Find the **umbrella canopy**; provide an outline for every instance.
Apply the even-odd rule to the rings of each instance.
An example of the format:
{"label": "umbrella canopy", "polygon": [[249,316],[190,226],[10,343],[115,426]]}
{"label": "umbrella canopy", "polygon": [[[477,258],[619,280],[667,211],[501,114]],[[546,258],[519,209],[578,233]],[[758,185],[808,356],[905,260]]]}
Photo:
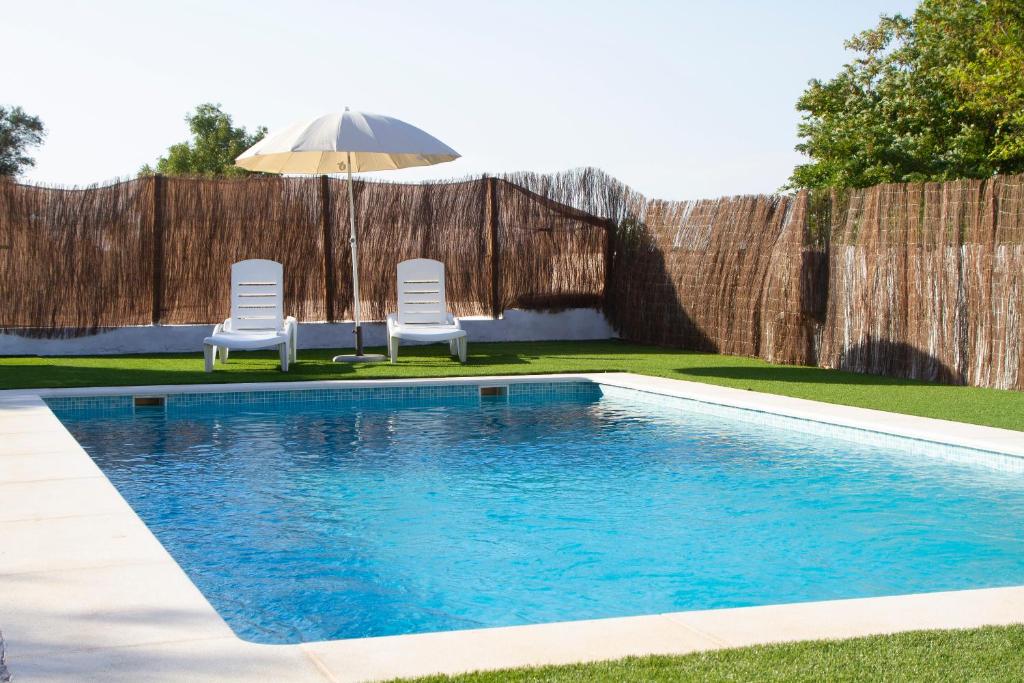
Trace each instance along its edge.
{"label": "umbrella canopy", "polygon": [[334,360],[384,360],[382,355],[363,355],[357,238],[352,181],[352,172],[390,170],[435,164],[454,160],[461,156],[448,146],[416,127],[392,117],[351,111],[346,108],[344,112],[326,115],[293,124],[284,129],[268,135],[236,158],[235,165],[253,171],[284,174],[327,174],[343,172],[347,174],[349,201],[350,245],[353,276],[353,293],[354,329],[356,354],[352,356],[337,356]]}
{"label": "umbrella canopy", "polygon": [[346,110],[299,122],[265,137],[237,158],[236,165],[249,170],[274,173],[321,174],[391,170],[409,167],[430,165],[454,160],[460,156],[457,152],[419,128],[392,117]]}

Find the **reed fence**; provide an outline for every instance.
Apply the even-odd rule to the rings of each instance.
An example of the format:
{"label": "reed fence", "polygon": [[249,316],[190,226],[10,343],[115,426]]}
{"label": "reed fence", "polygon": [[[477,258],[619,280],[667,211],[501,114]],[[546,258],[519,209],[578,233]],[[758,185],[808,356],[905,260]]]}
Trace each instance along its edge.
{"label": "reed fence", "polygon": [[1002,388],[1024,388],[1024,175],[942,183],[883,185],[832,197],[832,207],[827,316],[823,326],[818,362],[823,366],[869,373]]}
{"label": "reed fence", "polygon": [[[362,307],[368,319],[381,319],[395,307],[395,265],[404,259],[423,255],[446,263],[450,304],[456,314],[498,316],[508,308],[551,310],[581,306],[602,308],[623,338],[660,345],[762,357],[770,361],[991,387],[1024,389],[1024,175],[944,183],[885,185],[853,191],[686,201],[649,200],[601,171],[584,169],[552,175],[523,173],[450,182],[407,184],[356,181],[354,196],[359,226]],[[100,328],[158,323],[212,323],[226,315],[230,263],[245,258],[272,258],[285,264],[287,306],[302,321],[338,321],[352,317],[347,193],[341,179],[258,176],[236,181],[155,176],[100,187],[64,189],[0,183],[0,331],[47,336],[87,334]]]}
{"label": "reed fence", "polygon": [[[334,321],[352,319],[352,292],[348,194],[343,181],[325,177],[293,178],[266,176],[229,180],[152,176],[95,188],[67,189],[0,183],[0,328],[6,332],[52,336],[88,334],[102,328],[130,325],[208,323],[223,319],[230,286],[230,263],[247,258],[270,258],[284,264],[289,311],[302,321]],[[499,315],[508,307],[547,309],[602,305],[612,223],[566,206],[501,178],[485,177],[460,182],[404,184],[355,181],[354,190],[360,245],[361,302],[364,318],[380,320],[396,307],[396,263],[412,257],[436,258],[446,264],[448,302],[456,315]]]}

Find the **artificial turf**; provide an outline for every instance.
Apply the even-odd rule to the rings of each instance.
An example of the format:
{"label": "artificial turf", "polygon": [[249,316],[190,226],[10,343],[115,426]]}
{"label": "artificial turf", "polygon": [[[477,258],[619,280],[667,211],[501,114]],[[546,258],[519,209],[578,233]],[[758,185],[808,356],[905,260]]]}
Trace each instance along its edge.
{"label": "artificial turf", "polygon": [[276,354],[265,352],[236,353],[213,373],[204,373],[202,353],[69,357],[0,357],[0,389],[314,380],[335,379],[370,379],[621,371],[714,384],[775,394],[1024,431],[1024,392],[942,385],[799,366],[775,365],[752,358],[683,351],[614,341],[583,342],[471,343],[468,364],[462,365],[450,358],[444,345],[403,347],[398,363],[352,364],[334,363],[330,360],[340,350],[304,350],[288,373],[279,372]]}
{"label": "artificial turf", "polygon": [[922,631],[835,641],[815,641],[731,649],[677,656],[634,657],[606,662],[471,673],[452,677],[438,676],[416,679],[419,683],[437,683],[453,681],[460,683],[564,683],[637,681],[652,682],[792,682],[901,681],[930,682],[961,681],[1014,682],[1024,680],[1024,625],[949,631]]}

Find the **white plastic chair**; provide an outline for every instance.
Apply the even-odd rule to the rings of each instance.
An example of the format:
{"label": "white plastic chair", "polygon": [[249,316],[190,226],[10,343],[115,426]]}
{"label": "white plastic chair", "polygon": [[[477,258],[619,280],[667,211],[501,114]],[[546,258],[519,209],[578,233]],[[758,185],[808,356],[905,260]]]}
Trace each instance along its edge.
{"label": "white plastic chair", "polygon": [[427,259],[413,259],[398,263],[397,271],[398,312],[387,316],[388,350],[391,363],[396,362],[400,340],[428,342],[449,342],[450,354],[457,355],[461,363],[466,363],[468,346],[467,333],[461,327],[460,321],[448,312],[446,303],[444,265],[439,261]]}
{"label": "white plastic chair", "polygon": [[278,347],[282,372],[287,372],[290,362],[297,361],[297,323],[294,317],[283,317],[283,268],[281,264],[270,260],[252,259],[233,264],[231,274],[231,317],[215,326],[212,335],[204,339],[205,372],[212,372],[217,355],[223,364],[227,362],[230,349],[248,350]]}

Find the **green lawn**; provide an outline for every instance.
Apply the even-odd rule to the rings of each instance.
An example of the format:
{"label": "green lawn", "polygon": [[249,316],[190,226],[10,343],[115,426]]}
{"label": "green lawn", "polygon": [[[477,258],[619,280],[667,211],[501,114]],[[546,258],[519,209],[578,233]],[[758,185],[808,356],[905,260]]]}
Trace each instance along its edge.
{"label": "green lawn", "polygon": [[912,681],[917,682],[960,681],[1016,682],[1024,679],[1024,625],[956,631],[925,631],[838,641],[821,641],[743,648],[680,656],[657,656],[623,659],[610,662],[484,672],[451,677],[438,676],[416,679],[421,682],[457,681],[461,683],[618,682],[622,681],[665,682],[795,682]]}
{"label": "green lawn", "polygon": [[0,388],[70,387],[330,379],[374,379],[464,375],[623,371],[707,383],[796,397],[1019,430],[1024,430],[1024,392],[948,386],[797,366],[773,365],[756,359],[676,350],[609,341],[601,342],[471,343],[469,361],[464,367],[448,357],[445,345],[403,348],[398,364],[337,365],[330,360],[337,350],[304,351],[289,373],[278,372],[275,354],[255,352],[235,354],[227,366],[219,366],[211,375],[203,372],[202,353],[49,358],[31,357],[0,357]]}

